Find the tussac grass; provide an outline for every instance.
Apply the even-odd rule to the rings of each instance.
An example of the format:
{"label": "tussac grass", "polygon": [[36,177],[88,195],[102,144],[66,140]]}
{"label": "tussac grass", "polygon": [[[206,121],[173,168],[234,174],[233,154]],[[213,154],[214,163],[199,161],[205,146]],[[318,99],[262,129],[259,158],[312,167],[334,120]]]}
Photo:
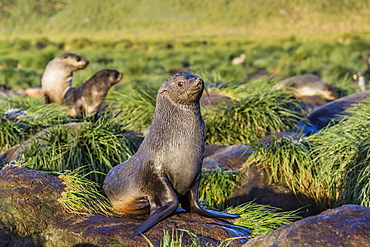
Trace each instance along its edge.
{"label": "tussac grass", "polygon": [[369,157],[370,117],[370,103],[368,99],[364,104],[348,110],[350,114],[343,116],[340,123],[329,128],[324,129],[306,139],[297,141],[290,138],[283,138],[278,140],[274,140],[271,144],[255,144],[253,152],[246,165],[256,164],[267,171],[271,184],[281,184],[288,187],[298,194],[306,196],[322,210],[324,210],[346,204],[353,204],[369,206],[369,199],[370,176],[368,162]]}
{"label": "tussac grass", "polygon": [[314,173],[312,170],[312,160],[309,155],[310,143],[304,139],[298,140],[294,140],[288,137],[284,137],[279,139],[273,138],[271,143],[257,143],[253,145],[253,153],[249,158],[244,168],[245,169],[254,164],[258,164],[259,167],[266,171],[270,184],[277,184],[285,186],[289,188],[295,193],[306,194],[311,190],[315,190],[314,184],[311,183],[314,179]]}
{"label": "tussac grass", "polygon": [[240,186],[240,180],[244,177],[243,173],[238,172],[234,170],[226,170],[219,168],[213,169],[203,169],[199,187],[199,199],[204,200],[207,205],[218,210],[224,210],[227,197],[232,193],[234,189]]}
{"label": "tussac grass", "polygon": [[[160,243],[160,247],[183,247],[187,246],[196,247],[213,246],[208,243],[202,243],[200,239],[197,236],[197,235],[192,232],[188,230],[182,229],[171,229],[171,233],[167,230],[163,230],[163,237],[161,242]],[[226,247],[230,245],[235,239],[236,238],[231,238],[225,240],[220,243],[217,247]],[[148,243],[150,247],[154,247],[153,243],[143,234],[142,235]],[[186,242],[185,243],[183,239],[184,237],[184,233],[185,233],[190,236],[190,241]]]}
{"label": "tussac grass", "polygon": [[107,111],[117,112],[116,118],[126,124],[128,129],[133,129],[139,132],[146,132],[150,126],[153,119],[156,104],[156,100],[157,90],[150,86],[143,85],[135,87],[135,93],[129,94],[124,93],[120,92],[116,92],[112,93],[110,97],[108,97],[107,101],[112,103]]}
{"label": "tussac grass", "polygon": [[287,131],[293,127],[299,119],[299,115],[295,111],[290,109],[297,107],[296,102],[290,98],[288,94],[283,91],[277,90],[273,91],[257,92],[249,95],[239,101],[234,101],[230,107],[220,108],[206,113],[204,117],[207,127],[207,143],[225,145],[232,144],[242,144],[254,142],[260,138],[276,132]]}
{"label": "tussac grass", "polygon": [[281,209],[267,205],[262,205],[251,202],[237,206],[233,208],[228,208],[226,211],[233,214],[240,214],[240,217],[235,220],[234,224],[245,227],[253,232],[252,233],[251,238],[262,235],[267,234],[277,229],[301,218],[297,215],[299,210],[291,211],[280,212]]}
{"label": "tussac grass", "polygon": [[[72,171],[67,170],[59,173],[58,177],[62,179],[65,186],[65,190],[62,194],[62,196],[59,200],[67,211],[72,213],[85,214],[92,214],[96,213],[105,215],[110,216],[116,216],[120,214],[115,210],[107,198],[100,193],[99,188],[99,184],[85,178],[89,173],[82,175],[84,167],[80,167]],[[89,172],[94,174],[94,171]]]}
{"label": "tussac grass", "polygon": [[[82,171],[87,177],[100,184],[102,183],[106,173],[114,166],[126,160],[134,154],[139,146],[138,140],[133,139],[125,135],[127,131],[126,127],[115,121],[103,117],[95,122],[83,122],[74,127],[66,126],[55,126],[51,128],[43,135],[34,139],[29,147],[24,152],[24,159],[28,168],[38,170],[55,171],[74,170],[83,167],[87,168]],[[91,171],[98,171],[101,173],[91,173]]]}
{"label": "tussac grass", "polygon": [[33,98],[26,98],[15,96],[13,97],[5,97],[1,99],[0,110],[1,115],[0,120],[1,124],[0,127],[0,150],[5,150],[32,136],[43,129],[55,124],[66,123],[70,120],[66,115],[66,108],[58,105],[42,105],[41,99]]}

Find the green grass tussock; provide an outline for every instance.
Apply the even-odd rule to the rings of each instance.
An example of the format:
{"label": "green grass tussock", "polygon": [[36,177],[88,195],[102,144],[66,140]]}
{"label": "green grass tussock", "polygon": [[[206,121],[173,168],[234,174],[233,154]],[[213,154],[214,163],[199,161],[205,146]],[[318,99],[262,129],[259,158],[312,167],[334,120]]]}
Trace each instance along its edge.
{"label": "green grass tussock", "polygon": [[[189,246],[194,247],[213,246],[208,243],[204,243],[204,241],[201,241],[198,236],[194,233],[188,230],[182,229],[171,229],[171,234],[169,230],[163,230],[163,236],[162,241],[161,241],[159,246],[162,247],[184,247]],[[230,245],[235,239],[236,238],[231,238],[225,240],[220,243],[217,247],[226,247]],[[154,245],[143,233],[142,235],[146,240],[148,243],[150,247],[154,247]],[[185,232],[189,237],[189,241],[184,241],[185,237],[184,236]]]}
{"label": "green grass tussock", "polygon": [[41,99],[35,98],[26,98],[16,96],[12,97],[5,97],[0,100],[4,101],[0,105],[0,150],[5,150],[32,136],[43,129],[55,124],[65,123],[71,120],[66,115],[66,108],[58,105],[44,105],[41,103]]}
{"label": "green grass tussock", "polygon": [[234,189],[240,186],[240,182],[244,175],[241,173],[234,170],[226,170],[219,168],[213,169],[203,169],[199,187],[199,196],[200,200],[204,200],[207,205],[213,208],[220,210],[224,210],[227,197],[232,193]]}
{"label": "green grass tussock", "polygon": [[370,176],[368,164],[368,155],[370,151],[369,141],[370,133],[369,129],[370,125],[369,99],[363,105],[347,110],[350,114],[342,117],[342,121],[338,124],[322,130],[316,134],[308,138],[296,141],[289,138],[284,138],[277,140],[273,140],[272,144],[255,144],[253,152],[245,167],[256,164],[265,170],[269,175],[269,184],[280,184],[288,187],[301,196],[303,195],[312,201],[320,210],[324,210],[349,203],[367,206],[369,205],[369,198]]}
{"label": "green grass tussock", "polygon": [[114,92],[108,97],[107,101],[112,103],[108,110],[108,111],[117,112],[116,118],[126,124],[128,128],[134,130],[138,132],[146,132],[150,126],[153,119],[156,104],[156,100],[157,90],[151,86],[143,84],[145,85],[136,86],[134,90],[131,94],[127,94],[127,92]]}
{"label": "green grass tussock", "polygon": [[317,197],[326,198],[322,203],[327,208],[348,203],[352,203],[362,205],[369,205],[368,194],[366,196],[370,182],[366,161],[368,152],[368,147],[367,143],[370,136],[369,126],[370,128],[370,101],[366,100],[364,104],[354,108],[347,110],[351,115],[343,116],[341,123],[320,132],[313,136],[310,140],[312,144],[312,157],[315,157],[313,161],[317,164],[316,173],[316,178],[323,187],[317,191]]}
{"label": "green grass tussock", "polygon": [[313,166],[315,165],[312,161],[310,154],[309,156],[310,147],[310,143],[304,139],[298,140],[294,140],[289,137],[285,137],[277,139],[273,138],[271,144],[267,143],[257,143],[253,145],[253,153],[249,158],[244,168],[245,170],[251,165],[256,164],[267,172],[270,184],[279,184],[287,187],[297,194],[304,194],[309,195],[310,190],[315,190]]}
{"label": "green grass tussock", "polygon": [[[72,213],[85,214],[101,214],[113,217],[119,214],[113,207],[107,198],[100,193],[99,188],[99,184],[90,180],[86,178],[89,173],[82,176],[82,172],[85,168],[83,166],[72,171],[67,170],[60,173],[58,175],[64,182],[65,190],[62,194],[62,196],[59,200],[67,211]],[[90,173],[97,173],[92,171]]]}
{"label": "green grass tussock", "polygon": [[[37,170],[54,171],[74,170],[80,167],[85,167],[82,173],[87,174],[87,178],[101,184],[106,174],[112,167],[122,162],[132,156],[137,150],[139,143],[124,134],[127,132],[126,127],[115,121],[103,117],[95,122],[84,122],[77,124],[51,127],[46,134],[34,139],[31,144],[24,152],[24,160],[28,168]],[[91,171],[98,171],[101,173],[91,173]]]}
{"label": "green grass tussock", "polygon": [[216,110],[204,113],[204,118],[207,128],[207,143],[212,144],[216,144],[227,145],[231,143],[236,144],[245,144],[253,142],[264,136],[278,132],[286,131],[293,127],[299,119],[298,114],[292,108],[297,106],[295,101],[286,92],[278,90],[264,91],[266,92],[257,92],[249,95],[239,101],[234,101],[230,107],[224,108],[220,108]]}
{"label": "green grass tussock", "polygon": [[251,238],[270,233],[279,228],[300,219],[302,217],[298,216],[298,210],[281,212],[279,208],[274,207],[267,205],[262,205],[251,202],[237,206],[233,208],[228,208],[226,211],[233,214],[240,214],[240,217],[235,220],[234,224],[245,227],[252,231]]}

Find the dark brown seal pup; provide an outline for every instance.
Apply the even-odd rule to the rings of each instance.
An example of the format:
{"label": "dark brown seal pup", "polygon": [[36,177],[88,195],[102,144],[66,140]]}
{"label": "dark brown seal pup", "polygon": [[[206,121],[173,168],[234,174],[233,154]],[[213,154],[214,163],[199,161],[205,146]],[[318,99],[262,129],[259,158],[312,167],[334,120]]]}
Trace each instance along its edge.
{"label": "dark brown seal pup", "polygon": [[98,72],[82,85],[78,88],[70,87],[66,93],[63,100],[63,105],[70,106],[70,109],[68,115],[72,117],[79,118],[83,115],[89,118],[93,117],[99,111],[100,107],[106,96],[109,90],[113,85],[117,83],[123,78],[123,74],[115,70],[102,70]]}
{"label": "dark brown seal pup", "polygon": [[275,86],[276,89],[280,89],[284,87],[289,87],[294,89],[293,93],[296,98],[307,96],[320,95],[324,96],[327,100],[333,100],[338,99],[338,94],[334,87],[331,85],[322,81],[319,76],[312,74],[305,74],[303,75],[291,77],[277,83]]}
{"label": "dark brown seal pup", "polygon": [[158,92],[154,118],[148,134],[137,151],[131,158],[111,169],[104,182],[103,189],[117,211],[127,214],[150,214],[147,220],[134,229],[134,234],[142,233],[175,211],[180,203],[183,209],[190,212],[194,212],[207,217],[225,217],[234,218],[239,216],[213,211],[205,210],[200,207],[198,201],[198,188],[204,152],[205,126],[201,115],[199,101],[204,89],[204,81],[197,76],[190,73],[181,73],[172,76],[165,80]]}
{"label": "dark brown seal pup", "polygon": [[63,104],[63,98],[65,94],[71,86],[73,74],[74,71],[80,70],[85,68],[89,63],[89,61],[82,57],[78,55],[71,53],[64,53],[59,55],[50,61],[47,65],[43,74],[41,83],[44,94],[44,103],[46,104],[50,103]]}

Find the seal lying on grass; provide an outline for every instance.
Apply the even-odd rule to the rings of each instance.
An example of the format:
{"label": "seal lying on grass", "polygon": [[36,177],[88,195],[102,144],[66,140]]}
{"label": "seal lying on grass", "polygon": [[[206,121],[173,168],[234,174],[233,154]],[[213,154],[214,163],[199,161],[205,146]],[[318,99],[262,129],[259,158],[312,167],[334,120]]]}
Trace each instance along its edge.
{"label": "seal lying on grass", "polygon": [[307,96],[320,95],[324,97],[329,100],[333,100],[338,99],[338,94],[335,88],[331,85],[327,83],[322,81],[319,76],[312,74],[305,74],[303,75],[291,77],[279,82],[274,86],[277,90],[285,87],[294,88],[293,92],[294,96],[298,98]]}
{"label": "seal lying on grass", "polygon": [[190,73],[180,73],[170,77],[163,83],[158,92],[154,118],[148,134],[137,151],[131,158],[111,169],[104,182],[103,189],[116,210],[123,213],[140,215],[149,213],[149,218],[133,230],[135,235],[147,230],[163,219],[167,217],[175,211],[180,203],[184,210],[209,217],[223,217],[234,218],[239,216],[231,214],[202,209],[198,202],[198,189],[204,152],[205,126],[201,115],[199,101],[204,89],[204,81],[197,76]]}
{"label": "seal lying on grass", "polygon": [[89,118],[93,117],[99,110],[101,105],[105,98],[109,90],[113,85],[117,83],[123,78],[123,74],[115,70],[101,70],[92,77],[82,85],[78,88],[70,87],[66,93],[63,100],[63,105],[69,106],[71,107],[68,114],[69,116],[79,118],[83,115],[87,116]]}
{"label": "seal lying on grass", "polygon": [[85,68],[89,63],[89,61],[82,57],[78,55],[71,53],[64,53],[59,55],[50,61],[47,65],[43,74],[41,82],[44,95],[44,103],[47,104],[51,103],[62,104],[64,95],[68,90],[71,86],[73,74],[74,71],[80,70]]}

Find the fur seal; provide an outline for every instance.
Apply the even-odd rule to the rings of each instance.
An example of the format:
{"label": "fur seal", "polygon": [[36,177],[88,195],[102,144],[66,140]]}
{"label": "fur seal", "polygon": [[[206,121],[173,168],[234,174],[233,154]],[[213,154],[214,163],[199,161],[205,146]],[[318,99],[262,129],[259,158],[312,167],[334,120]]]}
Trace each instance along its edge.
{"label": "fur seal", "polygon": [[320,95],[324,96],[327,100],[333,100],[338,99],[338,94],[334,87],[331,85],[322,81],[319,76],[312,74],[303,74],[305,75],[296,76],[288,78],[275,84],[275,89],[280,89],[284,87],[289,87],[294,89],[293,93],[295,97],[299,98],[302,97],[307,96]]}
{"label": "fur seal", "polygon": [[80,70],[85,68],[89,63],[89,61],[82,57],[78,55],[71,53],[64,53],[59,55],[50,61],[47,65],[43,74],[41,82],[42,87],[44,94],[44,104],[52,103],[63,104],[63,98],[65,94],[71,86],[73,74],[74,71]]}
{"label": "fur seal", "polygon": [[116,210],[123,213],[140,215],[149,213],[149,218],[140,225],[134,228],[134,235],[144,232],[174,212],[180,203],[184,210],[209,217],[223,217],[234,218],[239,216],[215,211],[202,209],[198,202],[198,188],[204,152],[205,126],[201,115],[199,101],[204,89],[204,81],[199,77],[190,73],[180,73],[170,77],[164,81],[158,91],[155,113],[149,132],[136,153],[129,159],[110,170],[103,184],[103,189]]}
{"label": "fur seal", "polygon": [[68,115],[72,117],[79,118],[83,115],[89,118],[93,117],[99,110],[101,105],[105,98],[109,90],[113,85],[117,83],[123,78],[123,74],[115,70],[110,70],[106,69],[98,72],[82,85],[78,88],[70,87],[64,96],[63,105],[70,106]]}

